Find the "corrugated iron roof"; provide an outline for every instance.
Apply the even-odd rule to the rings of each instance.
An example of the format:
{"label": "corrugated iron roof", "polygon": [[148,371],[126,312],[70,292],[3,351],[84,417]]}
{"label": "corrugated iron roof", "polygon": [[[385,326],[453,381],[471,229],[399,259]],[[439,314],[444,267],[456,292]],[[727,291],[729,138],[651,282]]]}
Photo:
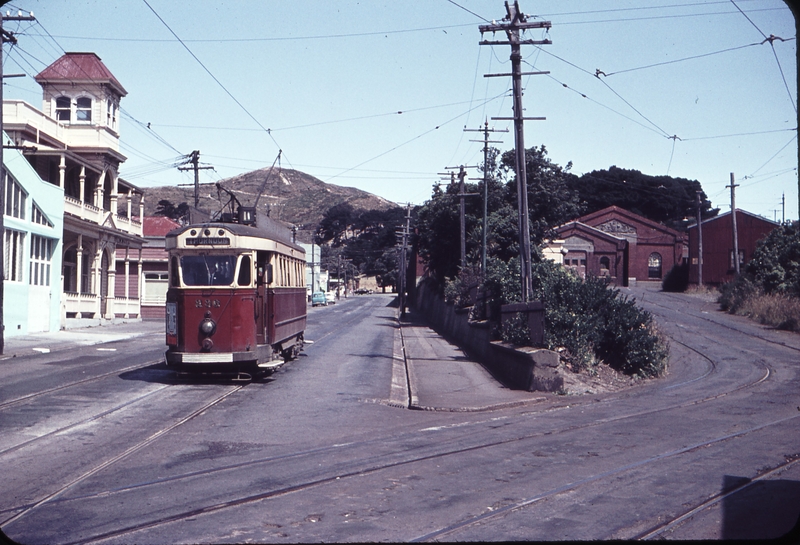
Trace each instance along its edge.
{"label": "corrugated iron roof", "polygon": [[38,83],[65,81],[82,81],[105,82],[112,84],[121,96],[125,96],[127,92],[98,56],[94,53],[86,52],[68,52],[38,74],[35,78]]}
{"label": "corrugated iron roof", "polygon": [[179,223],[169,218],[161,216],[144,216],[143,229],[144,236],[164,236],[171,230],[181,227]]}

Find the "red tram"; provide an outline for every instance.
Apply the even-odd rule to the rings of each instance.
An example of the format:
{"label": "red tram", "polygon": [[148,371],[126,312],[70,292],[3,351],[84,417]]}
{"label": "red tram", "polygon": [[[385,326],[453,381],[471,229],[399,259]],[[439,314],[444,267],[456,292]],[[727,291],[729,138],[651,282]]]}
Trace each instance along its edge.
{"label": "red tram", "polygon": [[296,356],[302,348],[306,317],[305,250],[293,242],[289,231],[266,217],[260,217],[256,227],[255,209],[240,207],[236,216],[225,214],[223,220],[190,225],[172,231],[166,235],[166,248],[169,253],[169,287],[166,306],[166,364],[180,371],[209,372],[227,372],[250,375],[271,371]]}

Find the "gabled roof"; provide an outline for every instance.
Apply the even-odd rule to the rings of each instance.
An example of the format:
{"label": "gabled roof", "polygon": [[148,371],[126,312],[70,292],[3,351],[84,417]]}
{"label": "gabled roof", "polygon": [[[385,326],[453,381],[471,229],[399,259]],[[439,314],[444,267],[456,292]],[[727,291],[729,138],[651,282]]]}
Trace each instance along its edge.
{"label": "gabled roof", "polygon": [[38,74],[34,79],[41,85],[48,83],[74,82],[108,83],[120,96],[124,96],[128,93],[95,53],[68,52]]}
{"label": "gabled roof", "polygon": [[143,223],[143,232],[144,236],[155,236],[162,237],[172,230],[181,227],[181,224],[169,218],[161,216],[145,216]]}
{"label": "gabled roof", "polygon": [[615,215],[624,217],[632,221],[640,223],[657,230],[668,233],[673,236],[680,237],[681,233],[660,223],[654,221],[619,207],[615,206],[610,206],[601,210],[580,217],[576,221],[587,224],[590,224],[593,220],[609,213],[614,213]]}
{"label": "gabled roof", "polygon": [[624,248],[627,243],[626,238],[619,237],[578,221],[572,221],[556,228],[555,231],[562,237],[575,236],[574,233],[577,232],[592,237],[605,240],[614,244],[619,248]]}
{"label": "gabled roof", "polygon": [[[742,209],[736,209],[737,216],[743,214],[772,225],[776,227],[780,225],[780,224],[762,216],[752,213]],[[710,218],[702,221],[701,223],[704,224],[711,223],[722,218],[729,216],[732,213],[729,211]],[[694,225],[688,227],[687,230],[695,229],[697,226],[696,222]]]}

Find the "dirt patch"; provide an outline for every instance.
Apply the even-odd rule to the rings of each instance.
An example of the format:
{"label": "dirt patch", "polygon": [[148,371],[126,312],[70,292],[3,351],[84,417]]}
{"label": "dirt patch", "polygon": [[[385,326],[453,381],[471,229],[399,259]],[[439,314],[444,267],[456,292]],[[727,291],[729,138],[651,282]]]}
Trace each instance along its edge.
{"label": "dirt patch", "polygon": [[563,388],[559,393],[570,395],[597,394],[618,391],[638,384],[641,380],[621,373],[602,363],[596,365],[590,370],[575,372],[562,361],[557,370],[558,375],[564,380]]}

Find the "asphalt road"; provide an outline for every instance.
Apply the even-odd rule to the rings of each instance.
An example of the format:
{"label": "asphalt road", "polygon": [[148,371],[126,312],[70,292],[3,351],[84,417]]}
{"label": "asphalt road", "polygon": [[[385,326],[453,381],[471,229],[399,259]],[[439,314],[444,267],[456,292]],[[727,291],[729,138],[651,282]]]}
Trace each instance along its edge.
{"label": "asphalt road", "polygon": [[376,295],[351,298],[310,311],[305,354],[265,380],[244,385],[223,380],[183,380],[159,364],[164,336],[159,334],[74,351],[21,357],[0,362],[0,529],[21,543],[211,543],[345,541],[455,541],[629,539],[765,538],[782,535],[794,525],[800,513],[800,380],[800,337],[719,313],[714,305],[693,297],[640,290],[629,292],[656,315],[671,343],[672,361],[668,376],[615,394],[583,396],[541,395],[539,403],[474,412],[407,410],[390,404],[396,322],[390,296]]}

